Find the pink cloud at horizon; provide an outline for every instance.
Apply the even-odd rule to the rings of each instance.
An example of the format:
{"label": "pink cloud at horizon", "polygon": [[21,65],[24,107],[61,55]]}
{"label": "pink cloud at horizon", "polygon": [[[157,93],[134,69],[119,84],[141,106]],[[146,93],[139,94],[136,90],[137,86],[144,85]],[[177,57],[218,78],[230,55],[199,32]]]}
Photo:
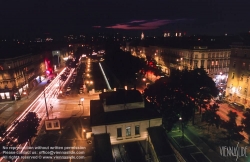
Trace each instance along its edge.
{"label": "pink cloud at horizon", "polygon": [[163,19],[161,20],[155,19],[150,21],[142,20],[136,20],[132,21],[122,24],[118,24],[111,26],[107,26],[106,28],[118,29],[133,30],[147,30],[156,29],[162,26],[173,23],[181,21],[184,21],[181,19],[175,20],[171,20]]}
{"label": "pink cloud at horizon", "polygon": [[130,23],[139,23],[147,21],[145,20],[135,20],[133,21],[128,22]]}
{"label": "pink cloud at horizon", "polygon": [[144,30],[155,29],[158,27],[143,26],[132,26],[125,24],[117,24],[113,26],[109,26],[105,28],[119,29],[132,30]]}

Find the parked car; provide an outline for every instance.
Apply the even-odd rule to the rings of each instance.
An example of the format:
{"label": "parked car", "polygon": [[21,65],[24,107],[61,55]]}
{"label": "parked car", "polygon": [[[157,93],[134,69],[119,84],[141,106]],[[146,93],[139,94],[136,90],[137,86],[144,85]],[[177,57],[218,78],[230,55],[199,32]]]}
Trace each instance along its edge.
{"label": "parked car", "polygon": [[66,91],[71,91],[71,87],[67,87]]}
{"label": "parked car", "polygon": [[81,87],[80,86],[79,91],[80,94],[83,93],[83,88]]}
{"label": "parked car", "polygon": [[19,93],[15,93],[14,96],[14,97],[16,101],[21,99],[21,97]]}
{"label": "parked car", "polygon": [[244,105],[234,102],[232,103],[231,104],[230,102],[229,107],[236,109],[240,111],[243,111],[245,109]]}

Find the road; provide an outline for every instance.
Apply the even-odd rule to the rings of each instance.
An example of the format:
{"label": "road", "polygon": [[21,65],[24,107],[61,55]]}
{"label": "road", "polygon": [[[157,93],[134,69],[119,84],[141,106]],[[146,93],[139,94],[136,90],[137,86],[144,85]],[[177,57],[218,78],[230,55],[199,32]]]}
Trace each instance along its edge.
{"label": "road", "polygon": [[[220,107],[218,112],[217,113],[221,118],[221,119],[225,121],[229,120],[229,117],[227,115],[230,110],[237,113],[238,116],[236,120],[237,125],[241,125],[241,121],[243,117],[243,112],[241,112],[229,107],[227,103],[221,103],[223,104],[219,104],[219,108]],[[245,137],[245,138],[244,142],[248,143],[248,137],[247,133],[243,132],[240,133]]]}
{"label": "road", "polygon": [[[58,140],[56,144],[63,146],[68,142],[65,141],[70,141],[74,140],[77,145],[82,144],[86,146],[86,141],[76,135],[69,139],[65,139],[64,136],[72,135],[71,130],[69,129],[73,129],[72,125],[76,126],[79,123],[76,121],[80,120],[84,123],[89,120],[90,112],[90,100],[99,99],[99,94],[97,93],[92,94],[86,93],[79,94],[73,93],[68,96],[58,97],[61,88],[66,86],[71,79],[71,77],[75,69],[72,68],[68,76],[67,80],[63,82],[59,79],[61,74],[63,74],[66,69],[65,67],[54,79],[49,85],[46,80],[41,83],[27,98],[19,101],[14,101],[2,103],[0,105],[0,122],[8,125],[7,131],[9,132],[16,128],[13,123],[18,120],[19,121],[23,119],[29,111],[35,112],[38,114],[39,118],[43,119],[40,126],[38,129],[42,135],[45,131],[43,126],[44,120],[56,118],[67,122],[62,122],[63,126],[61,136]],[[87,132],[89,128],[89,124],[85,124],[84,128],[85,128]],[[84,125],[81,125],[76,127],[82,130]],[[48,113],[48,117],[45,104],[46,102]],[[47,142],[43,141],[46,146],[48,146]],[[0,161],[5,161],[7,160],[1,158]],[[91,152],[91,148],[87,150]],[[28,145],[25,142],[24,146]],[[8,132],[7,136],[10,134]],[[3,140],[6,138],[4,136]],[[71,146],[71,144],[68,145]],[[90,155],[90,153],[87,154]]]}

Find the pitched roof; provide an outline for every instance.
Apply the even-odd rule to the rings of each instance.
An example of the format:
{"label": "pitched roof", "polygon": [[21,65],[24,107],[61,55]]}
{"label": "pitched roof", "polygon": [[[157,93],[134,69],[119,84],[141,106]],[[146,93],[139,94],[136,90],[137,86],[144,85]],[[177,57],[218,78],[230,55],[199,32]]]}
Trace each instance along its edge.
{"label": "pitched roof", "polygon": [[136,121],[147,120],[157,118],[161,118],[161,116],[158,112],[153,110],[153,109],[142,108],[132,109],[127,109],[118,111],[104,112],[102,104],[103,103],[99,100],[91,100],[90,103],[90,114],[91,126],[106,125],[120,123]]}

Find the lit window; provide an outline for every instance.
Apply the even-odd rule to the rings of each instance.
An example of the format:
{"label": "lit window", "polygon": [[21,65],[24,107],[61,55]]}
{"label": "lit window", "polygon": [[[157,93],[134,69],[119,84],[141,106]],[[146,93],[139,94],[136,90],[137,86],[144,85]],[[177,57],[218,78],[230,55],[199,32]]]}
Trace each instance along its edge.
{"label": "lit window", "polygon": [[214,65],[214,61],[212,61],[212,67]]}
{"label": "lit window", "polygon": [[195,61],[194,63],[194,67],[197,68],[198,68],[198,61]]}
{"label": "lit window", "polygon": [[52,125],[50,121],[48,124],[47,122],[47,128],[52,128]]}
{"label": "lit window", "polygon": [[54,122],[54,127],[59,127],[59,123],[58,122]]}
{"label": "lit window", "polygon": [[135,127],[135,135],[140,135],[140,127],[141,126],[137,125]]}
{"label": "lit window", "polygon": [[121,128],[117,128],[117,138],[123,137],[122,136],[122,129]]}
{"label": "lit window", "polygon": [[218,65],[218,61],[216,61],[216,65]]}
{"label": "lit window", "polygon": [[201,60],[201,67],[204,68],[204,60]]}
{"label": "lit window", "polygon": [[126,136],[131,136],[131,127],[127,127],[126,130]]}

